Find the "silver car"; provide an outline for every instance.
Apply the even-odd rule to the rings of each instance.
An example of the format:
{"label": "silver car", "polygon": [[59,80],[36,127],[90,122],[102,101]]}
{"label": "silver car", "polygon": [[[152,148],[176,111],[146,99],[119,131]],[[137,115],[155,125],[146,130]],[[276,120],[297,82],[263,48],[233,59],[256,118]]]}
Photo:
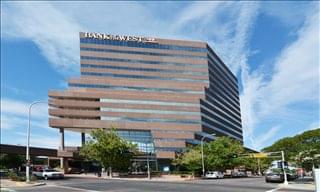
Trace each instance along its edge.
{"label": "silver car", "polygon": [[205,178],[209,179],[213,179],[224,178],[224,174],[222,172],[218,171],[208,171],[207,173],[206,171]]}
{"label": "silver car", "polygon": [[266,174],[265,177],[265,181],[268,182],[283,182],[284,180],[283,174],[279,173],[270,172]]}

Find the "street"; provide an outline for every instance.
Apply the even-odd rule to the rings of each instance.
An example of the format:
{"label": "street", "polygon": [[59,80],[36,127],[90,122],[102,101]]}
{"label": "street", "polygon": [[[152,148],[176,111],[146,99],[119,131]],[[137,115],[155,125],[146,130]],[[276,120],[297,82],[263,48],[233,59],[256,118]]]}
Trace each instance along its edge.
{"label": "street", "polygon": [[70,192],[89,191],[93,192],[100,191],[117,191],[130,192],[153,191],[173,191],[194,192],[198,191],[207,192],[248,192],[283,191],[281,192],[290,191],[304,191],[299,190],[295,190],[281,189],[278,188],[278,183],[265,183],[264,178],[244,178],[230,179],[208,180],[199,180],[180,182],[171,182],[149,181],[126,180],[114,179],[111,180],[101,179],[73,178],[67,178],[63,180],[50,180],[46,181],[46,185],[34,187],[22,188],[16,188],[12,190],[19,192],[36,191],[50,192],[63,191]]}

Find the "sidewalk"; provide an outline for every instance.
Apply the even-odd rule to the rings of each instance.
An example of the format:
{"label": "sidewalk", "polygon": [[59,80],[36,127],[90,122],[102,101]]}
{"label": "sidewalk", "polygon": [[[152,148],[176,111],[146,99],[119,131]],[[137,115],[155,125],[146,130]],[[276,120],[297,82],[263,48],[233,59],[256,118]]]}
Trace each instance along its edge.
{"label": "sidewalk", "polygon": [[294,181],[290,182],[289,181],[289,185],[279,184],[279,187],[287,189],[293,189],[302,190],[306,190],[315,191],[315,184],[312,178],[313,177],[307,177],[303,178],[300,178]]}
{"label": "sidewalk", "polygon": [[2,179],[0,180],[1,184],[1,189],[6,188],[10,188],[15,187],[13,188],[20,187],[27,187],[36,186],[45,185],[45,183],[43,182],[36,182],[38,181],[28,183],[24,182],[12,181],[9,179]]}
{"label": "sidewalk", "polygon": [[302,190],[306,190],[315,191],[315,185],[313,184],[301,184],[293,183],[289,183],[289,185],[279,184],[279,187],[282,189],[291,189]]}

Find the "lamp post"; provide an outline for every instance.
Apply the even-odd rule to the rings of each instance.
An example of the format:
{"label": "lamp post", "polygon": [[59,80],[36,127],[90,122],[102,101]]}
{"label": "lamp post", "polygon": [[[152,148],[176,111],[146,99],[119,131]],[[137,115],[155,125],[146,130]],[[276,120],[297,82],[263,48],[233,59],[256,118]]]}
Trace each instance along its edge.
{"label": "lamp post", "polygon": [[[202,136],[201,143],[201,151],[202,165],[202,175],[205,176],[205,172],[204,161],[204,157],[203,146],[203,142],[206,137],[207,136]],[[213,134],[210,135],[215,136],[214,132]]]}
{"label": "lamp post", "polygon": [[33,105],[41,103],[47,103],[45,104],[49,103],[45,101],[36,101],[32,102],[29,106],[28,113],[28,123],[27,136],[27,140],[26,155],[26,159],[27,163],[26,168],[26,182],[30,182],[29,171],[30,173],[30,156],[29,152],[30,140],[30,130],[31,118],[30,120],[31,116],[31,110]]}

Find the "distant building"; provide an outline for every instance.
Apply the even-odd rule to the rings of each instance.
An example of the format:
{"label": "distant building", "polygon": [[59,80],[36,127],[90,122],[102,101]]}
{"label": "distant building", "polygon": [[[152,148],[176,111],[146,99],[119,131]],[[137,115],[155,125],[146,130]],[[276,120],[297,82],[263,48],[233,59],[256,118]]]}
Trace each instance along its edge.
{"label": "distant building", "polygon": [[206,42],[174,40],[129,36],[109,35],[97,33],[84,33],[80,32],[80,64],[81,76],[77,78],[71,78],[68,82],[68,89],[61,91],[49,90],[50,116],[49,123],[51,127],[60,129],[61,137],[61,146],[58,153],[61,157],[72,157],[73,152],[77,148],[68,148],[64,146],[64,130],[82,133],[82,142],[84,142],[85,134],[96,128],[109,128],[113,126],[117,129],[120,136],[137,144],[141,151],[152,152],[159,163],[175,158],[175,152],[181,151],[189,144],[198,144],[203,136],[213,139],[210,134],[214,133],[218,136],[229,136],[243,142],[238,87],[237,79],[209,46]]}

